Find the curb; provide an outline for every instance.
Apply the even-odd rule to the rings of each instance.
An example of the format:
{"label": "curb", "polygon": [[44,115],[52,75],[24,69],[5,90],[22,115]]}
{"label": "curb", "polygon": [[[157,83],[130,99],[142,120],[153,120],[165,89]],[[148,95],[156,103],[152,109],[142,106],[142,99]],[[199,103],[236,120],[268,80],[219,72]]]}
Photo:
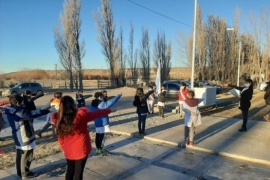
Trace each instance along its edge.
{"label": "curb", "polygon": [[[192,147],[188,146],[185,148],[198,151],[207,153],[212,154],[218,155],[223,157],[232,158],[239,160],[241,160],[259,164],[270,165],[270,161],[268,161],[260,159],[252,158],[239,155],[227,153],[228,152],[222,152],[215,151],[208,149],[195,146]],[[170,145],[176,147],[183,147],[181,144],[169,141],[158,139],[152,137],[144,136],[142,139],[163,144]],[[127,136],[132,137],[137,137],[134,133],[130,133],[119,131],[117,131],[111,130],[111,133],[114,134]]]}

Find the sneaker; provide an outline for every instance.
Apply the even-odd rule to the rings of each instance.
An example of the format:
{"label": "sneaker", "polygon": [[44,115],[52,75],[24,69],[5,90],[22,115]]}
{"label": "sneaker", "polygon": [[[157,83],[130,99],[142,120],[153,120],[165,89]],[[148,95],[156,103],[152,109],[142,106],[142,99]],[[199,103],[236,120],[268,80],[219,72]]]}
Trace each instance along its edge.
{"label": "sneaker", "polygon": [[101,149],[96,149],[95,155],[99,155],[102,154]]}
{"label": "sneaker", "polygon": [[148,135],[144,132],[140,134],[144,136],[146,135]]}
{"label": "sneaker", "polygon": [[42,134],[37,132],[35,134],[39,136],[40,139],[42,136]]}
{"label": "sneaker", "polygon": [[35,172],[29,171],[24,178],[23,176],[22,179],[26,179],[30,178],[37,177],[38,174]]}
{"label": "sneaker", "polygon": [[270,122],[270,116],[269,115],[265,115],[264,118],[265,121]]}
{"label": "sneaker", "polygon": [[110,152],[104,149],[104,151],[102,148],[101,153],[103,156],[106,156],[110,154]]}
{"label": "sneaker", "polygon": [[190,145],[190,142],[189,141],[185,141],[185,145]]}
{"label": "sneaker", "polygon": [[190,141],[189,144],[191,146],[195,146],[195,145],[194,141]]}

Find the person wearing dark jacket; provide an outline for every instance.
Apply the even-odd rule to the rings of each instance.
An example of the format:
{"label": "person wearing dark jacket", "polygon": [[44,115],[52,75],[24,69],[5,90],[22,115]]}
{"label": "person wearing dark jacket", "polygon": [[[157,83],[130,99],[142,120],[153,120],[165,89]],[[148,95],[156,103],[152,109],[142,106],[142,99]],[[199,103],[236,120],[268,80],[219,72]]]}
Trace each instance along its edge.
{"label": "person wearing dark jacket", "polygon": [[136,112],[138,115],[138,126],[139,134],[142,135],[146,135],[145,131],[145,127],[146,119],[148,112],[147,99],[154,91],[152,90],[144,94],[143,88],[137,88],[135,97],[134,98],[133,105],[137,107]]}
{"label": "person wearing dark jacket", "polygon": [[163,84],[161,87],[161,91],[158,95],[158,103],[159,115],[164,118],[164,109],[166,97],[166,92],[165,87]]}
{"label": "person wearing dark jacket", "polygon": [[78,91],[80,92],[76,93],[76,97],[75,98],[77,106],[77,108],[85,107],[86,106],[85,99],[90,98],[88,97],[92,97],[92,95],[83,95],[83,91]]}
{"label": "person wearing dark jacket", "polygon": [[243,123],[241,128],[238,130],[241,132],[247,131],[248,112],[248,111],[251,105],[251,101],[253,94],[253,81],[250,79],[246,79],[245,82],[245,87],[239,87],[234,85],[230,85],[229,83],[229,87],[236,88],[234,89],[240,90],[240,104],[239,108],[242,112],[243,119]]}
{"label": "person wearing dark jacket", "polygon": [[31,112],[31,110],[36,110],[36,107],[34,101],[39,98],[45,95],[43,94],[39,94],[33,97],[32,98],[31,91],[28,90],[27,89],[23,95],[23,100],[24,106],[28,108]]}
{"label": "person wearing dark jacket", "polygon": [[[270,106],[270,80],[267,84],[266,88],[265,89],[265,93],[264,98],[266,105],[268,105],[269,108]],[[269,113],[264,116],[264,119],[268,122],[270,122],[270,110]]]}

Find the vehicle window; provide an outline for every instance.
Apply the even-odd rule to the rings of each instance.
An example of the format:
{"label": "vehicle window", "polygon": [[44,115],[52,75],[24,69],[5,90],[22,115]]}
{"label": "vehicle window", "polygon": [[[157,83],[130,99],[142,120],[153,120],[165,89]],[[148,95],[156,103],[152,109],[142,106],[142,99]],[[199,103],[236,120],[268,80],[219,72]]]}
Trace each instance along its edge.
{"label": "vehicle window", "polygon": [[40,86],[36,83],[31,83],[31,87],[38,87]]}
{"label": "vehicle window", "polygon": [[25,84],[21,84],[21,88],[28,88],[29,86],[29,84],[27,83],[23,83]]}
{"label": "vehicle window", "polygon": [[179,89],[179,87],[177,85],[173,84],[168,84],[168,90],[171,91],[178,91]]}

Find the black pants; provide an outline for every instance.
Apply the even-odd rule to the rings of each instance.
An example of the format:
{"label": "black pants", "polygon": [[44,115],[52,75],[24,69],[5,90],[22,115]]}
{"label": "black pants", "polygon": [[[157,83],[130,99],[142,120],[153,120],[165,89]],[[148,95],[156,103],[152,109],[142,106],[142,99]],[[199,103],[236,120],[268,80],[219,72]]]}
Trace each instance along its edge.
{"label": "black pants", "polygon": [[248,111],[243,111],[242,109],[243,123],[242,128],[246,128],[248,119]]}
{"label": "black pants", "polygon": [[138,114],[138,129],[140,134],[143,133],[145,133],[145,129],[146,119],[147,115],[145,113],[144,115]]}
{"label": "black pants", "polygon": [[83,173],[84,169],[88,156],[85,157],[85,158],[78,160],[72,160],[66,159],[67,161],[67,167],[66,178],[64,179],[69,180],[82,180],[83,178]]}
{"label": "black pants", "polygon": [[16,159],[16,163],[17,175],[19,176],[26,177],[27,174],[30,170],[30,166],[33,159],[33,149],[31,150],[25,150],[17,149]]}
{"label": "black pants", "polygon": [[96,139],[95,140],[96,148],[101,149],[102,147],[102,142],[104,138],[104,135],[106,134],[102,133],[96,133]]}

